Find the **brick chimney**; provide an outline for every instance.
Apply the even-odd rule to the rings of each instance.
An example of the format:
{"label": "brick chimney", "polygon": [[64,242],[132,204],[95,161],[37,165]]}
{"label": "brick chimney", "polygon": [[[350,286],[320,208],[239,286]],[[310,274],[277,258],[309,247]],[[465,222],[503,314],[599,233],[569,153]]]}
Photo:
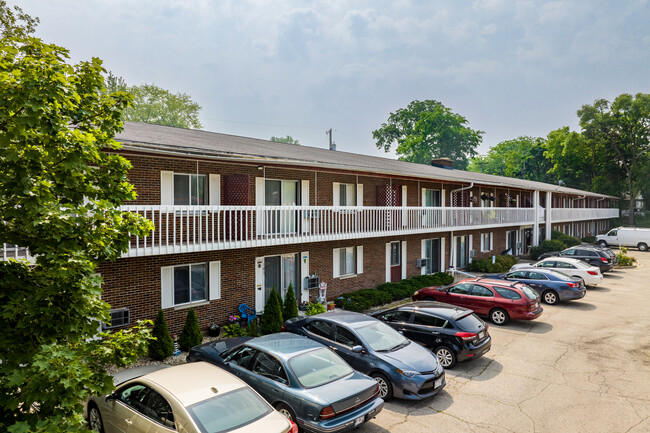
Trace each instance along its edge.
{"label": "brick chimney", "polygon": [[453,169],[453,161],[449,158],[444,157],[440,158],[434,159],[431,161],[431,165],[435,167],[443,168],[448,169]]}

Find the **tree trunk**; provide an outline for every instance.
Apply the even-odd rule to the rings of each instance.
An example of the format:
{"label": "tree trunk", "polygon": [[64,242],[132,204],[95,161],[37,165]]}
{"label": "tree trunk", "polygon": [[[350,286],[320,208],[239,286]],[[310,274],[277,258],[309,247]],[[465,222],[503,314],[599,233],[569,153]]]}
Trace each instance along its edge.
{"label": "tree trunk", "polygon": [[630,196],[629,205],[629,219],[628,219],[630,227],[633,227],[635,223],[634,219],[635,199],[636,195],[634,193],[633,188],[633,184],[631,168],[627,170],[628,184],[629,192]]}

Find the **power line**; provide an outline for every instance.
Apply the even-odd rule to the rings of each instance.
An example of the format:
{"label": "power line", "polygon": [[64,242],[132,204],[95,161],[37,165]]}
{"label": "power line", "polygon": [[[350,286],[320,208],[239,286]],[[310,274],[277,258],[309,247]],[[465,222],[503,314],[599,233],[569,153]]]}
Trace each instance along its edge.
{"label": "power line", "polygon": [[231,120],[220,119],[208,117],[200,116],[203,118],[208,120],[212,120],[220,122],[230,123],[243,124],[278,127],[289,128],[314,129],[323,129],[323,127],[307,126],[285,125],[254,122],[237,121]]}

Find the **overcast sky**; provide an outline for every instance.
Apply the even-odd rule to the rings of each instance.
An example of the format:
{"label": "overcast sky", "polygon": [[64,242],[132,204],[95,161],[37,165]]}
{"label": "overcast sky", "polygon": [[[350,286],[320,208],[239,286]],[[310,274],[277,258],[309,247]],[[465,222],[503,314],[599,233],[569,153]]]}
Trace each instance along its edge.
{"label": "overcast sky", "polygon": [[371,0],[348,1],[190,0],[21,0],[18,4],[28,13],[41,19],[36,36],[69,49],[74,62],[92,57],[103,59],[105,67],[131,84],[152,83],[171,91],[187,93],[203,107],[200,118],[205,130],[261,138],[291,135],[305,145],[328,147],[326,129],[333,128],[338,150],[385,156],[375,145],[371,135],[392,112],[415,100],[435,99],[467,118],[470,128],[485,131],[480,154],[501,141],[524,135],[541,136],[564,125],[578,129],[576,112],[581,106],[602,97],[611,100],[622,93],[650,93],[650,8],[646,0],[590,1],[449,0],[445,1]]}

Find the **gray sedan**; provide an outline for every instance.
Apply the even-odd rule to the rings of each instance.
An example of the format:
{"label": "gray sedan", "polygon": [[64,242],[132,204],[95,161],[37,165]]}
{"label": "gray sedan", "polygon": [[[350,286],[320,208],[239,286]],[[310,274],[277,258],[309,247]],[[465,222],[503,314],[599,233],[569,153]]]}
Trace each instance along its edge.
{"label": "gray sedan", "polygon": [[377,415],[383,407],[383,401],[379,396],[379,387],[374,380],[354,370],[336,354],[320,343],[289,333],[278,333],[257,338],[241,337],[211,342],[192,348],[187,356],[188,362],[205,361],[215,364],[235,374],[246,382],[278,410],[305,430],[317,432],[341,432],[353,429]]}

